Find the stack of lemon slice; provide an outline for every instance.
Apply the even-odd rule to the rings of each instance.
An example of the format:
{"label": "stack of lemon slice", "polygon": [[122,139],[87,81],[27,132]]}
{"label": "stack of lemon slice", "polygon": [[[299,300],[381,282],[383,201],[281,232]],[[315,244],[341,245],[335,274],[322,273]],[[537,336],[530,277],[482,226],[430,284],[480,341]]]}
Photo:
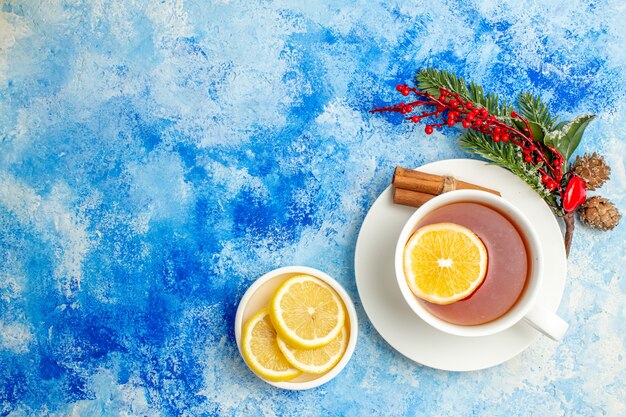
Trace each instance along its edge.
{"label": "stack of lemon slice", "polygon": [[297,275],[289,278],[276,290],[267,307],[260,310],[247,321],[243,328],[241,345],[243,357],[252,370],[269,381],[285,381],[295,378],[303,373],[320,374],[327,372],[337,364],[345,352],[348,342],[349,330],[345,327],[346,313],[342,300],[330,286],[318,278],[308,275]]}

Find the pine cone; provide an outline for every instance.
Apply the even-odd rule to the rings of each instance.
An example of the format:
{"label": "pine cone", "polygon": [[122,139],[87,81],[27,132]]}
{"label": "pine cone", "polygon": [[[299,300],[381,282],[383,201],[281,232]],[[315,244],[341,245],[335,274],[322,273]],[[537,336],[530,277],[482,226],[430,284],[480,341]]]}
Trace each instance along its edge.
{"label": "pine cone", "polygon": [[603,230],[610,230],[617,226],[621,217],[617,209],[608,199],[596,196],[588,198],[580,207],[579,212],[581,221],[585,224],[593,228]]}
{"label": "pine cone", "polygon": [[602,186],[605,181],[609,179],[611,169],[606,163],[603,157],[595,152],[592,154],[586,154],[581,158],[579,155],[572,166],[572,168],[576,174],[578,176],[584,180],[587,190],[594,190]]}

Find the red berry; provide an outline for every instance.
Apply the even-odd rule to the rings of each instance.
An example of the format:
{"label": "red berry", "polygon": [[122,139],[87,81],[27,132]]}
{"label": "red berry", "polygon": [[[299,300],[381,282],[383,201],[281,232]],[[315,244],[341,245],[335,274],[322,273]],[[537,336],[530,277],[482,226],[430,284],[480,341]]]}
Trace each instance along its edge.
{"label": "red berry", "polygon": [[438,100],[442,102],[446,102],[446,96],[442,94],[442,95],[439,96]]}
{"label": "red berry", "polygon": [[529,149],[525,148],[523,150],[523,154],[525,155],[529,155],[531,151]]}
{"label": "red berry", "polygon": [[462,126],[465,128],[469,128],[471,126],[471,122],[467,120],[463,120],[462,122]]}
{"label": "red berry", "polygon": [[413,123],[416,123],[420,121],[420,117],[416,115],[413,115],[411,119]]}
{"label": "red berry", "polygon": [[502,133],[502,129],[499,127],[495,127],[494,132],[494,134],[500,134]]}
{"label": "red berry", "polygon": [[503,133],[505,134],[502,134],[502,141],[505,142],[509,141],[510,137],[511,136],[507,133]]}
{"label": "red berry", "polygon": [[448,94],[446,90],[442,89],[440,89],[441,98],[442,97],[446,97]]}
{"label": "red berry", "polygon": [[474,106],[475,105],[471,102],[469,100],[466,104],[466,108],[468,109],[472,109]]}
{"label": "red berry", "polygon": [[404,90],[405,86],[406,85],[399,84],[396,86],[396,90],[399,92],[402,92]]}
{"label": "red berry", "polygon": [[486,108],[484,108],[484,107],[480,109],[480,113],[481,117],[486,118],[488,116],[488,112]]}
{"label": "red berry", "polygon": [[533,151],[537,149],[537,147],[533,144],[531,144],[528,149],[531,151]]}
{"label": "red berry", "polygon": [[557,187],[557,183],[554,180],[550,179],[546,184],[546,188],[551,191],[555,189]]}
{"label": "red berry", "polygon": [[431,125],[427,125],[425,128],[425,133],[429,135],[433,133],[433,127]]}
{"label": "red berry", "polygon": [[498,134],[494,134],[493,137],[494,142],[499,142],[501,140],[501,136]]}
{"label": "red berry", "polygon": [[451,127],[454,126],[455,122],[455,120],[450,118],[447,121],[447,125]]}
{"label": "red berry", "polygon": [[533,157],[529,155],[526,155],[524,158],[525,161],[529,163],[533,162]]}
{"label": "red berry", "polygon": [[545,174],[542,174],[541,179],[541,180],[544,184],[551,180],[551,178]]}
{"label": "red berry", "polygon": [[401,94],[404,96],[408,96],[410,92],[411,91],[407,88],[401,90]]}
{"label": "red berry", "polygon": [[465,118],[466,118],[466,120],[470,121],[470,122],[474,120],[475,118],[475,114],[473,113],[468,113]]}
{"label": "red berry", "polygon": [[574,210],[581,204],[586,200],[586,186],[584,180],[577,176],[573,175],[567,184],[565,192],[563,196],[562,204],[563,208],[566,212],[570,212]]}
{"label": "red berry", "polygon": [[454,108],[458,107],[459,103],[457,100],[453,100],[449,102],[449,105],[453,108]]}
{"label": "red berry", "polygon": [[512,118],[517,118],[518,116],[518,114],[514,111],[512,111],[510,115],[511,115]]}

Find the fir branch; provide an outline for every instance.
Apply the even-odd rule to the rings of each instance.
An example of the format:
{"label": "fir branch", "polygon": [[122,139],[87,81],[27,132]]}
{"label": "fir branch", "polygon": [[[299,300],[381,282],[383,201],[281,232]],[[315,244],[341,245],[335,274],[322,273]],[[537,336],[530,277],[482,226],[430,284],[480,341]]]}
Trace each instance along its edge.
{"label": "fir branch", "polygon": [[531,93],[526,92],[521,94],[518,98],[518,104],[521,114],[529,121],[541,125],[545,132],[552,131],[558,118],[556,117],[552,117],[546,104],[542,101],[540,97],[533,96]]}
{"label": "fir branch", "polygon": [[503,142],[496,143],[490,140],[482,133],[470,130],[469,129],[460,140],[460,144],[462,148],[489,161],[494,164],[507,169],[522,179],[538,193],[555,212],[558,216],[561,210],[553,194],[545,188],[541,181],[541,176],[539,172],[540,164],[533,166],[524,162],[522,154],[519,150]]}
{"label": "fir branch", "polygon": [[[468,151],[490,161],[516,174],[534,189],[558,215],[562,215],[562,211],[559,206],[555,195],[547,189],[542,182],[539,169],[543,168],[543,164],[530,164],[525,161],[520,149],[504,142],[496,142],[484,134],[473,130],[468,130],[460,141],[460,145]],[[465,80],[447,71],[428,68],[420,71],[417,75],[419,89],[437,97],[441,88],[457,94],[465,100],[469,100],[479,107],[483,107],[504,122],[522,129],[526,127],[520,121],[512,118],[510,113],[514,111],[513,106],[505,100],[500,101],[499,95],[491,93],[485,94],[482,87],[474,83],[466,84]],[[519,95],[518,101],[520,112],[527,120],[534,137],[538,142],[537,146],[541,146],[545,133],[552,129],[557,119],[552,117],[546,105],[538,98],[529,93]]]}
{"label": "fir branch", "polygon": [[441,88],[460,95],[463,99],[471,101],[480,107],[484,107],[492,114],[501,117],[509,117],[513,108],[505,99],[501,104],[498,96],[492,93],[485,95],[482,87],[472,82],[468,86],[464,79],[444,70],[438,70],[431,68],[421,70],[417,75],[418,88],[423,91],[427,92],[434,96],[438,96]]}
{"label": "fir branch", "polygon": [[[566,188],[570,185],[572,176],[567,171],[567,161],[578,145],[587,126],[594,116],[582,115],[569,122],[557,123],[557,117],[552,117],[546,105],[540,98],[528,93],[521,94],[517,101],[520,111],[516,112],[511,104],[492,93],[486,94],[481,86],[473,83],[467,84],[464,79],[446,71],[430,68],[419,71],[417,77],[418,89],[399,84],[395,88],[405,97],[413,93],[419,97],[416,101],[373,109],[371,113],[384,112],[395,112],[403,114],[405,119],[417,123],[426,118],[435,118],[425,126],[425,134],[432,134],[434,129],[459,123],[467,130],[459,144],[466,150],[510,171],[527,183],[551,208],[557,216],[564,217],[566,224],[565,242],[568,249],[574,226],[572,210],[566,214],[563,208]],[[421,106],[432,106],[432,111],[423,111]]]}
{"label": "fir branch", "polygon": [[505,99],[501,104],[498,96],[492,93],[488,93],[485,97],[482,87],[477,85],[472,82],[470,85],[470,92],[472,92],[470,98],[474,103],[486,108],[492,114],[501,118],[509,118],[510,114],[513,108]]}
{"label": "fir branch", "polygon": [[457,93],[466,99],[469,99],[470,92],[468,90],[467,85],[464,79],[444,70],[439,70],[432,68],[421,69],[417,75],[418,87],[422,91],[427,92],[434,96],[438,96],[440,93],[440,88],[444,88],[449,91]]}

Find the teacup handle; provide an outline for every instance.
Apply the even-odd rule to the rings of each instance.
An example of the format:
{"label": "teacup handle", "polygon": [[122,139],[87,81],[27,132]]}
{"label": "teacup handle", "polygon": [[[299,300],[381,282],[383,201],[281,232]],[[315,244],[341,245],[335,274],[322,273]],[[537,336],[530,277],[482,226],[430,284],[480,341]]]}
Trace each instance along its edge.
{"label": "teacup handle", "polygon": [[547,336],[556,341],[560,341],[562,339],[568,328],[568,323],[551,311],[544,307],[536,304],[525,316],[524,319],[533,327]]}

